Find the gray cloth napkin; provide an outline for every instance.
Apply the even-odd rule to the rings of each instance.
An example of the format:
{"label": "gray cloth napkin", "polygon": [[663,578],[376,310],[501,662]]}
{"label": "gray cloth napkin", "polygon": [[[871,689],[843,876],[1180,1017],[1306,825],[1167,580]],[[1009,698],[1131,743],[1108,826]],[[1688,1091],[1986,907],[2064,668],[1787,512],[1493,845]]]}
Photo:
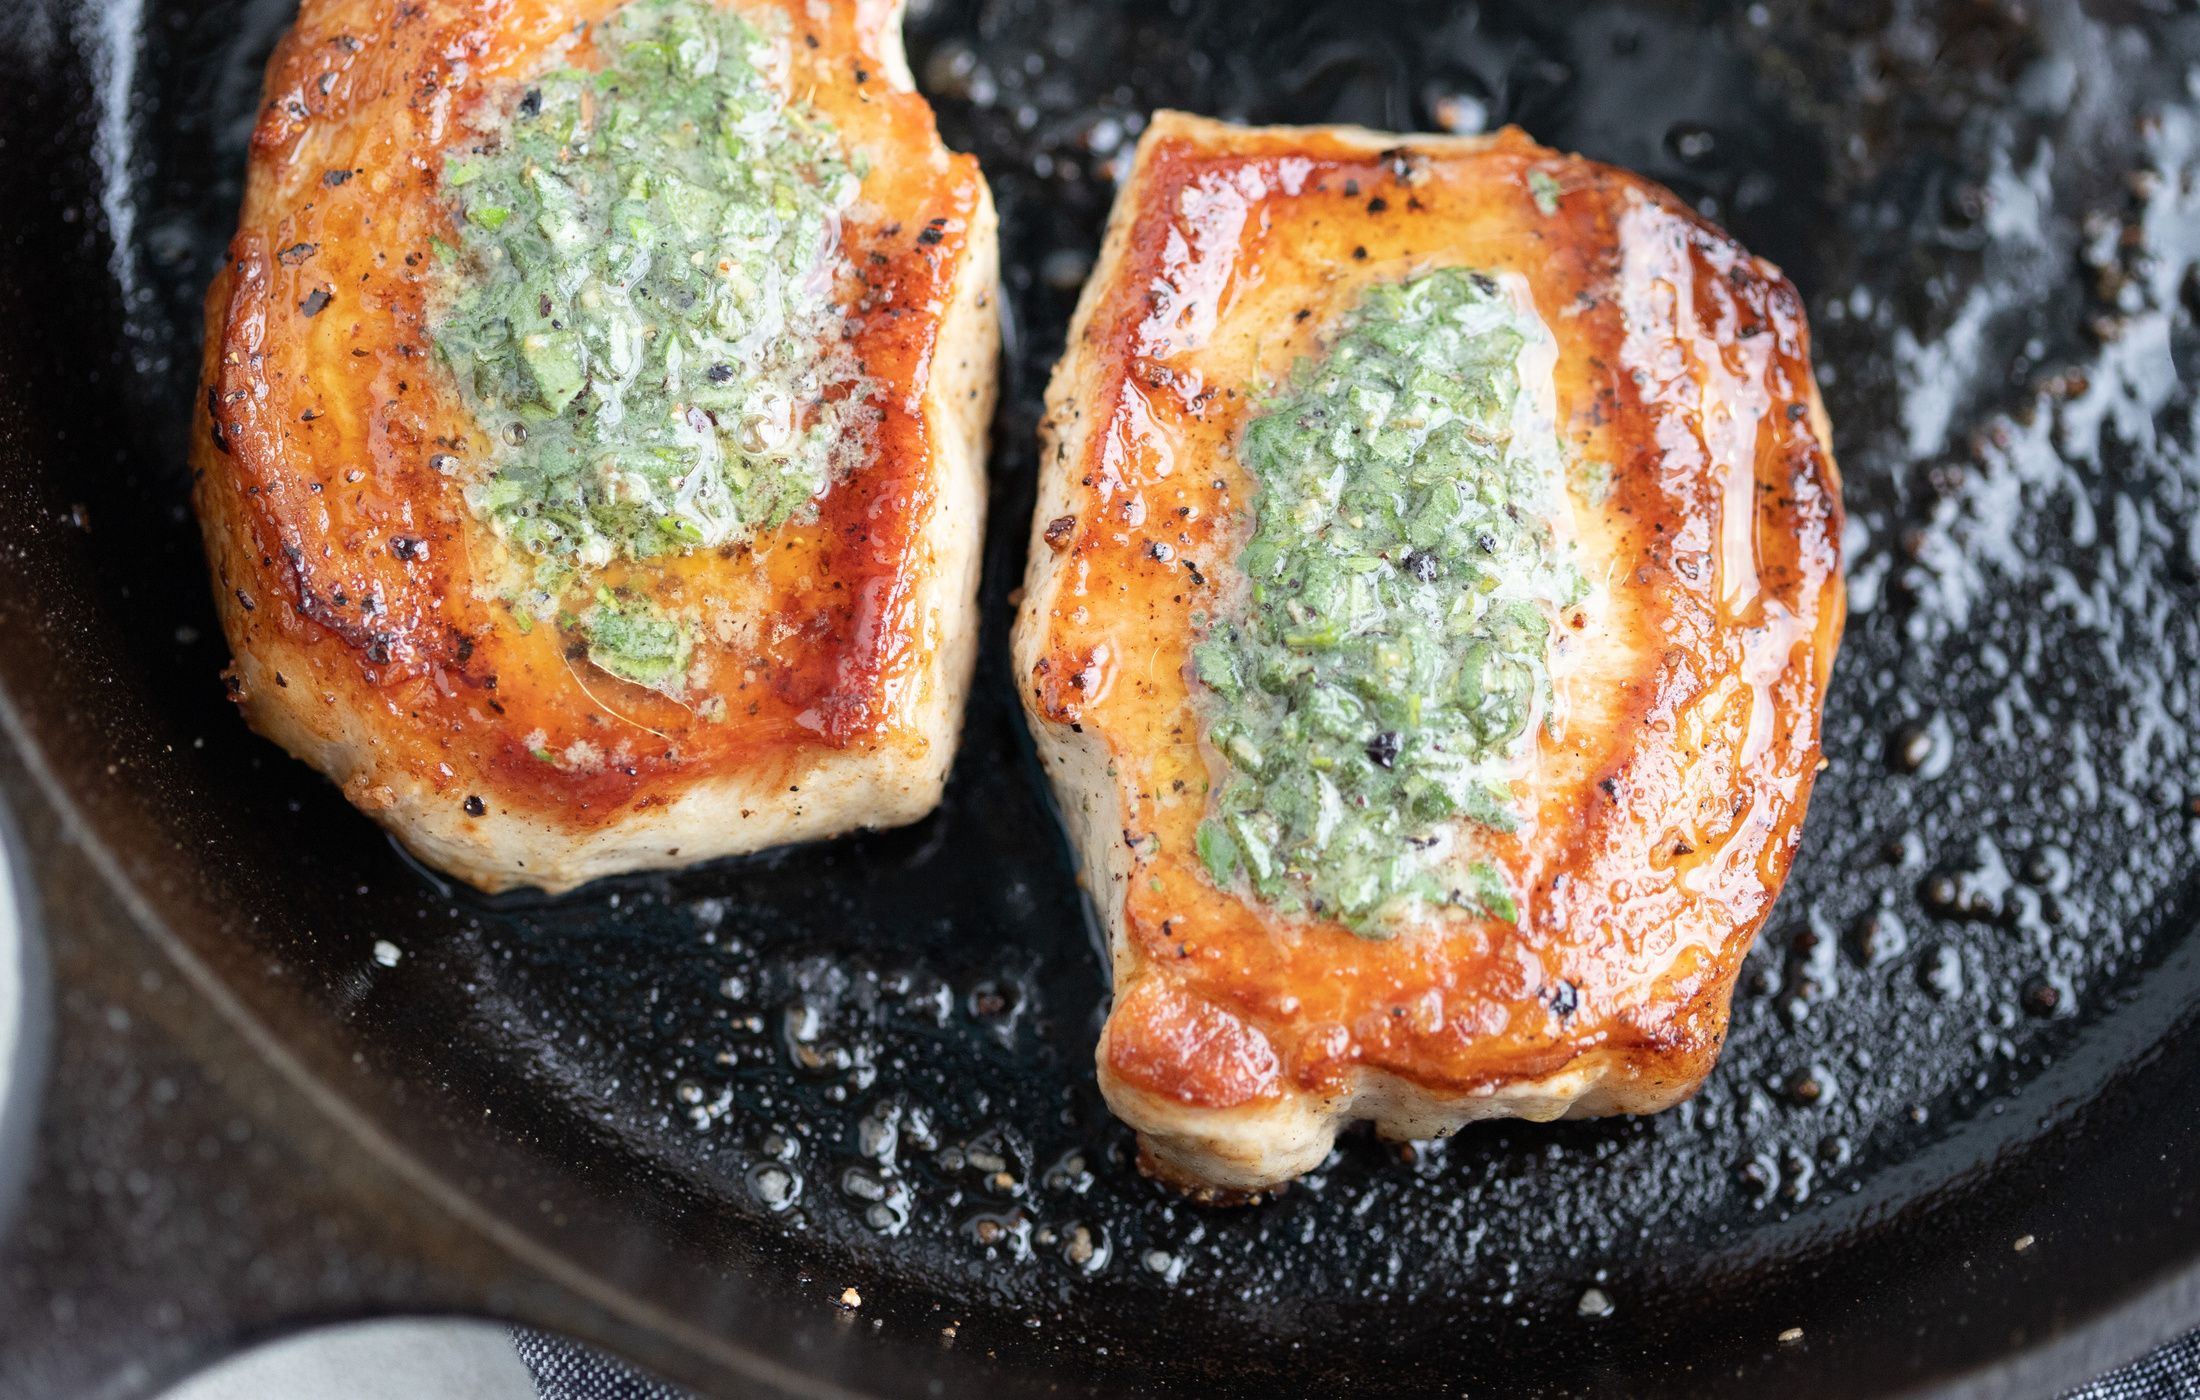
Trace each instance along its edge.
{"label": "gray cloth napkin", "polygon": [[2200,1400],[2200,1333],[2193,1333],[2166,1345],[2152,1353],[2073,1392],[2066,1400]]}
{"label": "gray cloth napkin", "polygon": [[[679,1391],[597,1351],[549,1334],[516,1328],[514,1338],[518,1354],[535,1378],[541,1400],[688,1400]],[[2200,1400],[2200,1334],[2195,1332],[2068,1394],[2063,1400]]]}
{"label": "gray cloth napkin", "polygon": [[599,1351],[545,1332],[514,1328],[513,1339],[518,1356],[534,1377],[541,1400],[690,1400],[679,1391]]}

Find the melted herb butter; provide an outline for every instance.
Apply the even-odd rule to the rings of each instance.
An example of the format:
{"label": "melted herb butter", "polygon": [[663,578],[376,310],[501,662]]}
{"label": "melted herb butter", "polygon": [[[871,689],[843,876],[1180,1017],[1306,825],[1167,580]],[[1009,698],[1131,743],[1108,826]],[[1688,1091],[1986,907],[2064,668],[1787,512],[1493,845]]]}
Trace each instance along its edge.
{"label": "melted herb butter", "polygon": [[1236,562],[1245,585],[1241,607],[1211,621],[1194,651],[1195,697],[1216,778],[1211,814],[1197,830],[1198,855],[1222,888],[1242,880],[1273,905],[1338,919],[1369,937],[1408,899],[1462,905],[1511,922],[1519,913],[1501,872],[1452,848],[1457,819],[1512,830],[1510,779],[1550,691],[1546,662],[1556,612],[1586,593],[1579,573],[1563,561],[1550,522],[1558,507],[1563,465],[1546,406],[1552,341],[1531,306],[1482,274],[1452,268],[1369,289],[1340,324],[1325,355],[1301,363],[1246,428],[1239,452],[1254,483],[1254,532]]}
{"label": "melted herb butter", "polygon": [[587,659],[601,670],[632,683],[656,689],[677,688],[689,669],[692,651],[691,637],[684,621],[666,614],[647,601],[615,595],[608,590],[598,590],[595,606],[577,623],[587,634]]}
{"label": "melted herb butter", "polygon": [[[698,0],[634,0],[597,28],[598,70],[562,69],[512,89],[479,140],[447,156],[442,181],[455,206],[458,246],[447,249],[430,329],[493,456],[466,493],[470,507],[534,566],[518,606],[546,618],[564,593],[610,563],[730,543],[803,514],[864,445],[873,413],[832,302],[840,216],[858,187],[831,126],[784,91],[784,45],[737,15]],[[624,678],[676,691],[688,650],[644,629],[638,607],[599,602],[577,614],[596,665]]]}

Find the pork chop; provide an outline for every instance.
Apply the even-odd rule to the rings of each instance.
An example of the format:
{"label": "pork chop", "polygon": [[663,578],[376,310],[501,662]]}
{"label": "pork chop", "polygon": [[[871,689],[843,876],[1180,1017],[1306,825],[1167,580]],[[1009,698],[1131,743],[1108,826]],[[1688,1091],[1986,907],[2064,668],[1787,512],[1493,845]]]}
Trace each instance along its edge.
{"label": "pork chop", "polygon": [[984,448],[997,342],[995,215],[976,162],[945,150],[901,52],[899,5],[762,0],[306,0],[269,67],[238,232],[208,298],[204,379],[193,450],[195,495],[234,661],[229,682],[251,725],[324,773],[423,860],[485,889],[543,888],[916,819],[936,805],[953,752],[973,655]]}
{"label": "pork chop", "polygon": [[1648,180],[1539,146],[1517,131],[1467,138],[1390,135],[1349,128],[1246,128],[1162,112],[1144,134],[1048,392],[1040,496],[1014,658],[1029,718],[1108,938],[1115,998],[1097,1051],[1100,1082],[1113,1110],[1139,1130],[1147,1169],[1192,1189],[1257,1193],[1317,1166],[1354,1119],[1398,1139],[1444,1136],[1471,1120],[1655,1112],[1690,1095],[1714,1065],[1737,971],[1793,859],[1819,754],[1819,710],[1843,619],[1838,482],[1799,298],[1782,275]]}

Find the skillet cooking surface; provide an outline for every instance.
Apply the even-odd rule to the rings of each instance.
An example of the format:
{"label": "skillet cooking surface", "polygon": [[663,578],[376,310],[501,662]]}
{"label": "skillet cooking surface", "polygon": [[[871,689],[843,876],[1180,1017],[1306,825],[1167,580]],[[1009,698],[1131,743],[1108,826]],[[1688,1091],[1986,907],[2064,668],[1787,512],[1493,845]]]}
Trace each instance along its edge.
{"label": "skillet cooking surface", "polygon": [[[2188,950],[2200,841],[2200,472],[2189,383],[2200,371],[2199,20],[2135,4],[1384,5],[919,0],[909,24],[913,63],[951,144],[981,156],[1001,203],[1011,319],[995,443],[981,674],[946,809],[915,827],[545,898],[482,899],[414,869],[327,785],[246,733],[229,708],[182,467],[201,293],[233,222],[261,63],[290,5],[149,3],[141,47],[82,14],[50,16],[130,115],[89,103],[62,128],[106,141],[99,211],[122,243],[75,242],[73,275],[22,292],[46,328],[24,419],[49,510],[85,507],[66,575],[26,577],[10,598],[8,681],[27,712],[69,716],[74,749],[117,756],[142,886],[228,917],[186,933],[252,1008],[324,1045],[314,1063],[372,1117],[483,1144],[422,1151],[490,1208],[637,1293],[723,1270],[820,1305],[859,1284],[862,1327],[1075,1386],[1163,1383],[1255,1393],[1289,1385],[1709,1392],[1778,1359],[1777,1331],[1833,1310],[1958,1288],[1970,1252],[2006,1270],[2017,1223],[2038,1237],[2036,1287],[2084,1286],[2039,1316],[1893,1315],[1871,1360],[1824,1351],[1806,1369],[1821,1389],[1957,1370],[2103,1305],[2162,1261],[2087,1257],[2052,1199],[1955,1208],[2158,1039],[2200,985]],[[1163,104],[1256,121],[1351,121],[1409,130],[1520,122],[1536,137],[1661,179],[1790,273],[1808,299],[1850,507],[1851,624],[1827,706],[1824,773],[1791,884],[1744,972],[1724,1061],[1698,1099],[1657,1119],[1479,1127],[1411,1151],[1357,1138],[1275,1204],[1230,1212],[1189,1208],[1142,1180],[1090,1080],[1104,972],[1014,704],[1005,633],[1030,510],[1038,398],[1143,112]],[[609,1235],[534,1204],[537,1177],[625,1222]],[[721,1331],[738,1328],[705,1293],[660,1301]],[[923,1377],[894,1369],[864,1382],[898,1392]]]}

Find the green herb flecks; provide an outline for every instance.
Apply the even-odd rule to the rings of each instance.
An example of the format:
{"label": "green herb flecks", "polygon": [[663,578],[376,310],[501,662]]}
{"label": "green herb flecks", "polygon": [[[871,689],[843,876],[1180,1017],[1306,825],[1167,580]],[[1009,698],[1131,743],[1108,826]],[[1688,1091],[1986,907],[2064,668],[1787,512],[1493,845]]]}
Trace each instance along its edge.
{"label": "green herb flecks", "polygon": [[1557,213],[1563,191],[1556,179],[1544,171],[1538,170],[1530,172],[1526,178],[1533,199],[1540,214],[1551,217]]}
{"label": "green herb flecks", "polygon": [[1533,311],[1483,274],[1450,268],[1369,289],[1340,325],[1324,357],[1303,362],[1245,430],[1240,455],[1256,486],[1254,533],[1235,561],[1247,584],[1242,606],[1212,622],[1194,651],[1195,695],[1218,780],[1210,814],[1197,830],[1196,854],[1219,887],[1244,882],[1277,907],[1338,919],[1365,936],[1383,936],[1386,918],[1406,898],[1458,905],[1513,922],[1520,911],[1498,868],[1453,847],[1458,821],[1512,829],[1512,768],[1550,691],[1546,663],[1555,613],[1582,594],[1581,576],[1560,558],[1551,523],[1563,488],[1559,448],[1548,418],[1549,335]]}
{"label": "green herb flecks", "polygon": [[1609,500],[1613,484],[1611,463],[1600,460],[1583,460],[1575,469],[1574,478],[1575,489],[1590,506],[1601,507]]}
{"label": "green herb flecks", "polygon": [[551,596],[611,562],[719,545],[780,524],[808,508],[863,439],[868,410],[861,381],[840,343],[832,300],[839,214],[858,187],[830,126],[778,86],[781,44],[737,15],[699,0],[633,0],[595,30],[600,70],[557,70],[510,89],[496,129],[448,156],[442,173],[459,240],[431,314],[433,338],[494,456],[468,492],[469,505],[505,539],[538,563],[536,587]]}
{"label": "green herb flecks", "polygon": [[598,590],[595,606],[578,623],[588,643],[587,657],[591,664],[619,679],[676,696],[682,689],[692,655],[692,637],[682,619],[664,612],[648,601],[620,597],[607,590]]}

